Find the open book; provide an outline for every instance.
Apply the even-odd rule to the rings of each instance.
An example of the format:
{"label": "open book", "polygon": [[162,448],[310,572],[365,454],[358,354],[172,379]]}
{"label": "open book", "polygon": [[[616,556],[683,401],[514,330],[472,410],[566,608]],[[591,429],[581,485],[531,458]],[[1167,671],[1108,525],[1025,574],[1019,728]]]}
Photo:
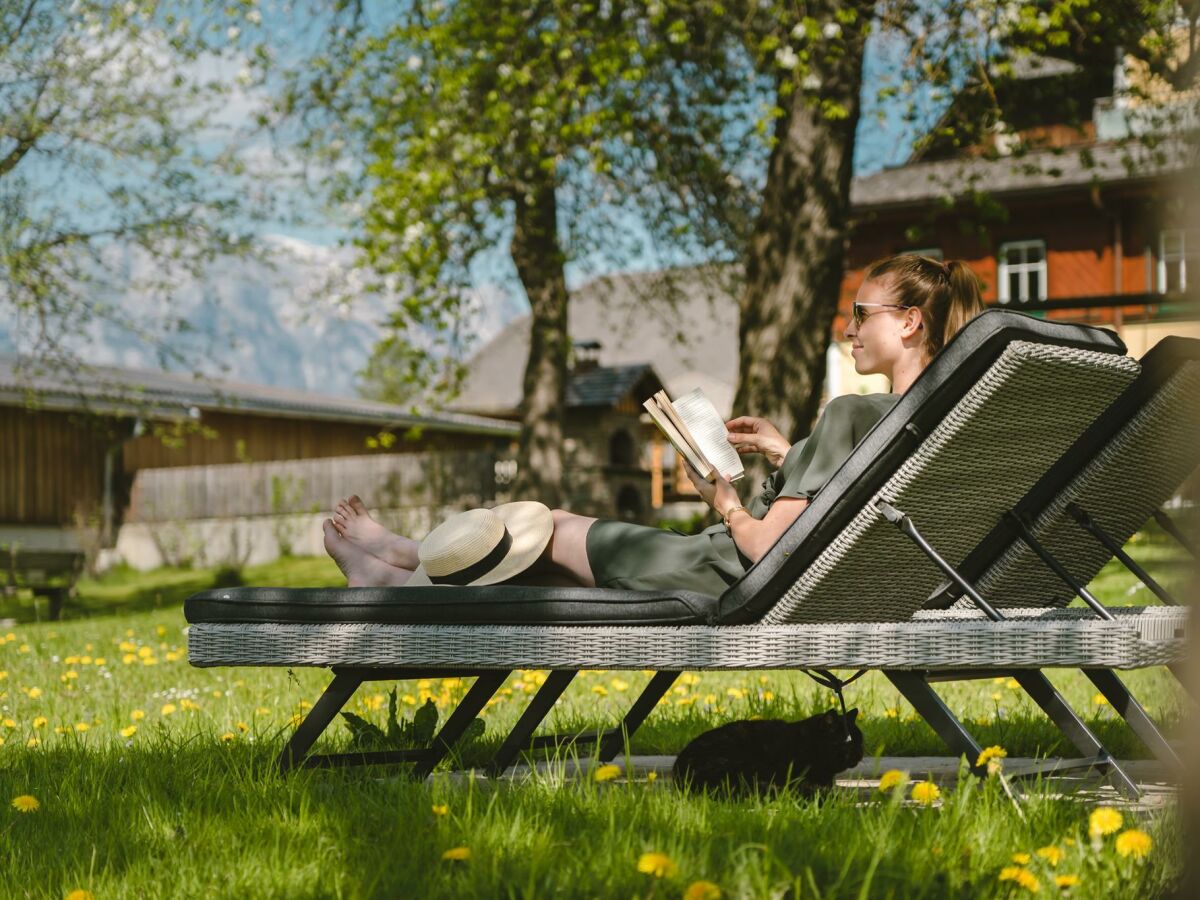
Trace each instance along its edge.
{"label": "open book", "polygon": [[642,403],[652,419],[679,453],[710,482],[715,480],[718,473],[733,483],[744,476],[744,467],[736,450],[728,441],[724,421],[708,398],[698,388],[672,401],[664,391],[660,391]]}

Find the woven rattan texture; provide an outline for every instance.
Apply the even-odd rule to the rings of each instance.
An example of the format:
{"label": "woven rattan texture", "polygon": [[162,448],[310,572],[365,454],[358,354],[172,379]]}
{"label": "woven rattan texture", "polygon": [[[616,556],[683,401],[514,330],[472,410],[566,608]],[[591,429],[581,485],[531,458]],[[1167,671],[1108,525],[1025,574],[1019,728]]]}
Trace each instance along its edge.
{"label": "woven rattan texture", "polygon": [[885,668],[954,670],[987,668],[1098,667],[1131,668],[1158,665],[1181,658],[1186,653],[1183,641],[1149,642],[1141,639],[1136,629],[1119,623],[1092,621],[1019,621],[999,623],[967,621],[769,626],[595,627],[235,624],[196,624],[188,628],[189,660],[196,666],[290,666],[520,668],[692,669]]}
{"label": "woven rattan texture", "polygon": [[[909,514],[941,554],[956,565],[988,533],[1004,511],[1012,507],[1137,375],[1137,362],[1124,356],[1014,341],[886,483],[877,495]],[[908,620],[943,578],[933,564],[868,503],[763,618],[763,624],[842,621],[878,622]]]}
{"label": "woven rattan texture", "polygon": [[[1113,607],[1109,610],[1123,626],[1133,627],[1144,641],[1159,642],[1177,640],[1186,641],[1190,634],[1190,609],[1183,607],[1154,606],[1150,607]],[[1069,622],[1095,621],[1098,617],[1091,609],[1076,607],[1067,609],[1041,607],[1005,609],[1004,614],[1007,619],[1015,621]],[[978,609],[957,607],[949,610],[917,612],[913,621],[982,621],[987,619]]]}
{"label": "woven rattan texture", "polygon": [[[1080,583],[1087,585],[1112,555],[1064,511],[1069,502],[1077,502],[1109,534],[1124,544],[1177,489],[1200,462],[1200,363],[1191,362],[1181,367],[1078,475],[1052,501],[1034,523],[1034,534]],[[1015,542],[977,582],[981,594],[996,606],[1064,606],[1074,598],[1074,593],[1022,542]]]}

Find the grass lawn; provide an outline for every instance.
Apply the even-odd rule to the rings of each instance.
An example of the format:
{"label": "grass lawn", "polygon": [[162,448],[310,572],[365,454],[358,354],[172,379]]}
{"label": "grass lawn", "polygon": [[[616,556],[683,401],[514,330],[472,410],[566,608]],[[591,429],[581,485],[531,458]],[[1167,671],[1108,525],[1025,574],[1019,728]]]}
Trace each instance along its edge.
{"label": "grass lawn", "polygon": [[[64,623],[33,623],[29,601],[9,600],[0,615],[19,619],[0,639],[0,897],[62,897],[79,888],[100,897],[214,896],[271,897],[717,896],[703,882],[727,897],[1005,896],[1027,893],[1035,880],[1044,894],[1058,892],[1054,878],[1078,878],[1069,893],[1079,897],[1158,896],[1171,885],[1180,863],[1177,814],[1124,811],[1119,831],[1092,841],[1088,834],[1089,806],[1033,789],[1019,813],[994,780],[963,779],[928,808],[911,803],[911,785],[865,796],[843,788],[813,800],[790,796],[734,802],[682,794],[667,781],[564,781],[553,774],[518,783],[437,775],[430,784],[412,784],[384,770],[302,771],[280,779],[271,766],[295,723],[330,679],[324,670],[195,669],[188,665],[179,599],[212,583],[212,572],[162,571],[144,574],[121,572],[82,585]],[[688,673],[632,740],[632,754],[675,753],[694,735],[723,721],[754,716],[795,718],[829,707],[833,696],[798,673]],[[1001,745],[1012,755],[1071,753],[1012,681],[1002,680],[940,686],[951,708],[971,721],[983,743]],[[868,755],[945,755],[945,747],[885,680],[873,673],[847,689],[848,702],[858,707]],[[576,679],[550,718],[557,731],[594,730],[617,720],[649,673],[591,671]],[[1119,757],[1145,756],[1131,734],[1077,672],[1051,672],[1051,677]],[[546,673],[520,672],[485,712],[486,732],[465,757],[481,756],[502,738]],[[287,560],[245,572],[249,584],[337,584],[337,570],[323,560]],[[1128,673],[1126,680],[1155,717],[1170,724],[1179,718],[1181,692],[1165,671]],[[469,685],[458,678],[397,684],[399,711],[410,716],[429,697],[443,714]],[[1092,586],[1110,605],[1154,602],[1129,576],[1110,566]],[[1182,572],[1169,546],[1142,539],[1131,550],[1170,582]],[[354,713],[379,725],[385,721],[388,685],[366,685],[350,704]],[[1152,848],[1143,859],[1117,853],[1118,836],[1133,827],[1148,834]],[[345,749],[351,734],[339,721],[316,749]],[[21,813],[11,801],[36,797],[38,809]]]}

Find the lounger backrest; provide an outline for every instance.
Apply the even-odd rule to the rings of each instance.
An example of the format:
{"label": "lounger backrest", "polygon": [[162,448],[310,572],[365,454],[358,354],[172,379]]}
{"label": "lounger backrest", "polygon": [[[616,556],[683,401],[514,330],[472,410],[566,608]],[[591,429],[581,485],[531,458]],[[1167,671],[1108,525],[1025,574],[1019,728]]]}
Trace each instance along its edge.
{"label": "lounger backrest", "polygon": [[[1124,544],[1200,465],[1200,341],[1168,337],[1143,358],[1141,375],[1018,506],[1033,524],[1033,534],[1080,583],[1087,585],[1113,556],[1065,511],[1069,503],[1079,504],[1111,537]],[[1076,595],[1022,542],[1005,529],[991,536],[973,556],[989,555],[993,561],[976,583],[981,593],[995,605],[1003,607],[1066,606]],[[977,560],[967,567],[978,568]]]}
{"label": "lounger backrest", "polygon": [[1138,373],[1138,363],[1122,355],[1123,346],[1110,332],[1036,320],[1006,311],[982,314],[956,336],[884,419],[876,426],[771,551],[721,598],[721,621],[760,621],[771,624],[830,621],[895,621],[911,617],[942,579],[937,569],[874,508],[874,500],[884,498],[911,516],[945,556],[957,563],[980,542],[1003,513],[1019,501]]}

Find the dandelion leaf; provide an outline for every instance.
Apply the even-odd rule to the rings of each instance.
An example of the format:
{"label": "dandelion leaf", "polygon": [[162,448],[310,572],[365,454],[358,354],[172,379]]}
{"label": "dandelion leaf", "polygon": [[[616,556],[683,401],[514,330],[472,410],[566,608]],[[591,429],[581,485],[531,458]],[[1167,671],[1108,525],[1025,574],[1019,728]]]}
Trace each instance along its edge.
{"label": "dandelion leaf", "polygon": [[419,745],[426,745],[431,743],[438,720],[438,711],[433,700],[429,698],[421,708],[413,716],[413,740]]}
{"label": "dandelion leaf", "polygon": [[341,714],[351,732],[351,745],[357,748],[386,743],[386,736],[382,730],[354,713],[342,712]]}

